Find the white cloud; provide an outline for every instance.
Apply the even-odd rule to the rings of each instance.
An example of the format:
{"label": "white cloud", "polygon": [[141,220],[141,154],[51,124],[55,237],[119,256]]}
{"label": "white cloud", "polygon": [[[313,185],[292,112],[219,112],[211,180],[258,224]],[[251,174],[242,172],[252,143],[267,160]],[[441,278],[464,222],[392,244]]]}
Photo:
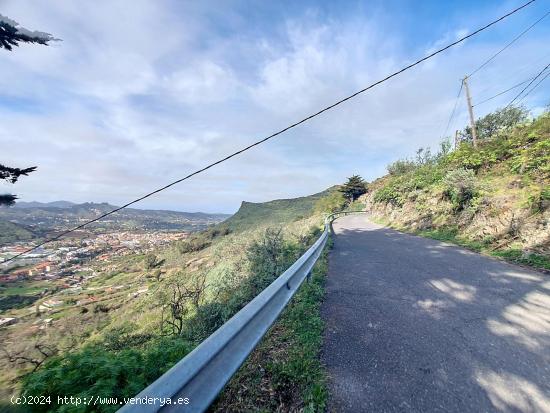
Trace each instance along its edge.
{"label": "white cloud", "polygon": [[[428,47],[420,41],[415,49],[405,50],[402,39],[405,34],[385,26],[383,22],[351,13],[345,20],[326,18],[310,9],[289,19],[270,18],[270,30],[257,30],[230,5],[164,3],[115,1],[82,2],[13,0],[5,3],[3,13],[29,27],[49,31],[64,41],[49,47],[26,45],[0,56],[0,88],[13,103],[0,105],[0,142],[3,162],[21,166],[38,165],[39,170],[12,188],[26,200],[107,201],[120,204],[191,172],[281,128],[377,80],[419,57],[425,49],[461,35],[463,24],[451,28]],[[141,204],[145,207],[168,207],[188,210],[233,211],[243,199],[256,201],[303,195],[319,191],[357,172],[371,179],[382,173],[388,161],[413,154],[416,147],[437,144],[454,102],[459,79],[501,45],[499,41],[471,41],[464,47],[450,51],[263,145]],[[487,85],[487,94],[513,83],[519,67],[534,60],[544,47],[544,35],[528,39],[514,51],[516,60],[508,64],[497,63],[471,80],[474,96]],[[454,128],[463,125],[466,118],[462,101]],[[480,116],[493,106],[489,105],[475,110]]]}
{"label": "white cloud", "polygon": [[204,60],[172,73],[163,79],[163,86],[168,92],[172,92],[176,99],[188,104],[219,102],[230,99],[235,92],[237,86],[237,82],[230,70],[226,69],[215,63],[207,60]]}

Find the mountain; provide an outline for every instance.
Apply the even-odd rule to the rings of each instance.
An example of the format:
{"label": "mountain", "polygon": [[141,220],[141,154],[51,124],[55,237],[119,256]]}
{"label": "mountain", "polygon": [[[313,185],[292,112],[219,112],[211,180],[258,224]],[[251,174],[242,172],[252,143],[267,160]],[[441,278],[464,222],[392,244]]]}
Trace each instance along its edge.
{"label": "mountain", "polygon": [[282,199],[259,203],[255,203],[243,201],[238,211],[223,223],[232,230],[245,230],[260,226],[280,226],[289,222],[302,219],[313,214],[316,205],[319,200],[326,197],[335,191],[335,187],[319,193],[308,196],[291,199]]}
{"label": "mountain", "polygon": [[[49,232],[68,229],[117,208],[116,206],[105,203],[88,203],[76,204],[65,201],[58,201],[49,203],[31,202],[21,202],[10,208],[0,208],[0,220],[14,224],[18,227],[4,225],[7,232],[3,233],[6,239],[20,239],[23,226],[29,234],[36,232],[42,234]],[[175,231],[193,231],[203,229],[209,225],[221,222],[230,216],[226,214],[210,214],[198,212],[193,213],[163,210],[144,210],[127,208],[86,227],[93,231],[118,230],[152,230]]]}
{"label": "mountain", "polygon": [[47,207],[64,208],[68,208],[76,204],[70,201],[66,201],[60,200],[62,201],[56,201],[45,203],[34,201],[27,202],[23,201],[17,202],[14,206],[14,208],[40,208]]}

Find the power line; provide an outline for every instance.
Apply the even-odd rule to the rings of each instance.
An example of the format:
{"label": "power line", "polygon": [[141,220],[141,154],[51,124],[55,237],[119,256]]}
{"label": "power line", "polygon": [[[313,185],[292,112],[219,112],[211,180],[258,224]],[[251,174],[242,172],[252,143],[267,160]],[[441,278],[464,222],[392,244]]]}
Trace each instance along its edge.
{"label": "power line", "polygon": [[520,102],[536,89],[550,74],[550,70],[543,78],[538,82],[523,96],[519,99],[518,103]]}
{"label": "power line", "polygon": [[544,67],[529,83],[524,89],[511,100],[505,108],[507,108],[513,104],[523,93],[527,89],[528,89],[531,84],[544,73],[549,66],[550,68],[550,63]]}
{"label": "power line", "polygon": [[459,100],[462,90],[464,84],[462,80],[460,84],[460,85],[452,111],[446,126],[445,131],[442,137],[444,139],[447,134],[448,130],[450,126],[456,110]]}
{"label": "power line", "polygon": [[[508,77],[505,79],[501,79],[504,81],[510,81],[510,83],[515,82],[520,78],[526,77],[530,75],[532,68],[538,66],[542,62],[546,62],[550,56],[550,51],[541,55],[539,54],[537,58],[522,65],[517,72],[514,73],[513,76]],[[485,95],[492,92],[494,90],[494,86],[488,86],[483,88],[479,91],[479,95]]]}
{"label": "power line", "polygon": [[493,60],[501,53],[509,47],[535,26],[546,17],[550,14],[550,11],[548,11],[540,18],[522,32],[511,41],[502,48],[496,53],[493,55],[476,69],[467,76],[470,77],[476,73],[488,64]]}
{"label": "power line", "polygon": [[4,261],[4,263],[9,262],[48,243],[55,241],[68,234],[100,220],[125,208],[160,192],[205,171],[242,153],[308,121],[375,87],[431,58],[481,32],[512,15],[536,1],[537,0],[531,0],[522,5],[469,34],[451,43],[420,59],[352,94],[276,132],[241,149],[223,158],[208,165],[162,187],[97,217],[42,242],[35,246]]}
{"label": "power line", "polygon": [[518,87],[532,80],[532,78],[530,78],[507,89],[499,93],[480,102],[472,106],[475,107],[482,104],[487,102]]}
{"label": "power line", "polygon": [[[494,59],[501,53],[509,47],[530,30],[546,17],[550,12],[549,11],[522,32],[497,52],[493,55],[467,76],[470,77],[476,73],[488,64]],[[445,137],[451,124],[453,118],[455,113],[461,92],[465,81],[461,80],[460,88],[453,108],[443,135]],[[471,106],[475,107],[476,105]],[[480,103],[484,103],[485,101]]]}

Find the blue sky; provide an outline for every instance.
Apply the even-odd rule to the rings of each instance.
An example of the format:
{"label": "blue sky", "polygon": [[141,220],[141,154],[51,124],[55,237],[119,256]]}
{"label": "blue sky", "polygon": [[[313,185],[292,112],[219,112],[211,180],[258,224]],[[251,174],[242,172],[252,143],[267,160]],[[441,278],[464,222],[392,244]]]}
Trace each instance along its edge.
{"label": "blue sky", "polygon": [[[29,29],[45,31],[64,40],[49,47],[23,45],[11,52],[0,50],[0,163],[24,167],[37,164],[38,170],[12,187],[3,184],[0,190],[17,192],[22,200],[52,201],[62,199],[78,202],[93,201],[121,204],[169,182],[281,128],[382,77],[518,6],[519,1],[264,1],[133,1],[0,0],[0,12]],[[384,173],[387,163],[413,154],[419,146],[437,147],[455,99],[460,79],[550,9],[550,0],[540,0],[484,33],[316,119],[268,143],[138,205],[143,208],[235,212],[242,200],[259,201],[317,193],[357,172],[371,181]],[[524,80],[545,66],[550,58],[550,16],[471,79],[474,103]],[[549,101],[550,79],[522,102],[537,114]],[[509,102],[512,92],[476,108],[477,117]],[[464,127],[467,120],[465,104],[462,98],[452,130]]]}

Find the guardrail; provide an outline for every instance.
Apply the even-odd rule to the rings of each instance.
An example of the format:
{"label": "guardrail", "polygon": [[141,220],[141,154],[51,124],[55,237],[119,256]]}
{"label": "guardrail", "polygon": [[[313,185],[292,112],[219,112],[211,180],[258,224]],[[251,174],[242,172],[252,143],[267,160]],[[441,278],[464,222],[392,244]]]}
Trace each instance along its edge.
{"label": "guardrail", "polygon": [[[163,375],[133,398],[133,404],[128,403],[118,411],[121,413],[147,412],[202,412],[206,410],[226,384],[246,359],[277,318],[303,282],[309,276],[327,241],[332,222],[338,217],[355,213],[346,211],[328,215],[325,219],[324,231],[314,244],[289,268],[229,320],[198,346]],[[188,404],[184,404],[187,397]],[[168,399],[170,404],[166,404]]]}

